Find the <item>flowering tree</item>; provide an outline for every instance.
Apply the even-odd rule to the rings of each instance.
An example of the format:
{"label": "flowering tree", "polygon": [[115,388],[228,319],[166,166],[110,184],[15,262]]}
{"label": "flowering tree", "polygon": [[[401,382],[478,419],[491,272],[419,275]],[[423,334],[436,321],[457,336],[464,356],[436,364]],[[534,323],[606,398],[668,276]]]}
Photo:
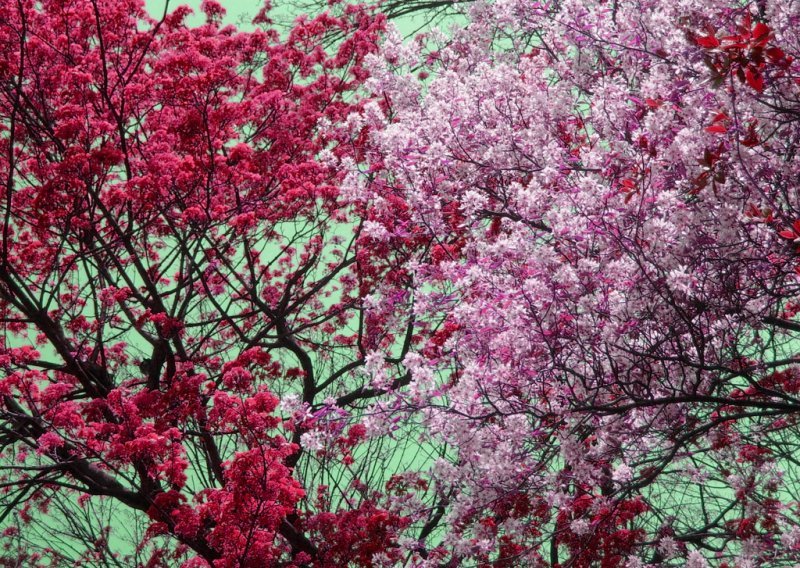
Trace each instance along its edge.
{"label": "flowering tree", "polygon": [[[384,483],[401,459],[375,437],[367,444],[359,409],[384,391],[359,372],[370,349],[394,345],[398,362],[410,347],[409,318],[398,315],[395,328],[377,325],[365,311],[365,300],[380,280],[390,277],[399,252],[386,252],[378,264],[363,238],[364,208],[341,199],[336,159],[361,160],[363,140],[320,130],[318,124],[341,123],[358,108],[364,57],[375,50],[383,19],[358,8],[298,20],[285,41],[272,29],[266,7],[248,34],[221,24],[224,9],[212,0],[203,2],[204,25],[187,27],[188,8],[180,7],[152,20],[139,0],[23,0],[0,3],[0,177],[2,184],[0,263],[0,397],[2,468],[0,496],[4,565],[293,566],[369,565],[376,554],[394,563],[397,535],[410,521],[382,505]],[[323,50],[322,39],[335,31],[341,38],[335,50]]]}
{"label": "flowering tree", "polygon": [[347,161],[346,193],[374,210],[365,235],[390,250],[422,243],[405,264],[413,288],[387,281],[372,294],[373,314],[392,314],[399,297],[412,298],[415,317],[438,327],[404,358],[411,383],[371,409],[389,425],[404,415],[423,421],[425,442],[448,450],[426,474],[438,506],[411,504],[408,514],[446,527],[406,545],[424,565],[565,566],[794,566],[800,559],[797,443],[800,382],[797,349],[798,276],[800,140],[800,10],[795,2],[691,0],[570,0],[537,2],[504,0],[470,4],[467,25],[448,34],[432,32],[407,45],[390,33],[380,56],[370,56],[368,86],[382,103],[368,103],[360,117],[371,130],[365,165]]}
{"label": "flowering tree", "polygon": [[800,383],[797,348],[800,139],[800,11],[793,2],[700,0],[504,0],[468,3],[465,25],[405,42],[369,11],[333,2],[335,14],[299,20],[282,41],[263,10],[248,34],[221,24],[222,6],[204,1],[205,25],[188,27],[184,7],[151,19],[137,0],[16,0],[0,4],[0,208],[1,441],[0,515],[4,565],[291,566],[783,566],[800,562],[797,442]]}

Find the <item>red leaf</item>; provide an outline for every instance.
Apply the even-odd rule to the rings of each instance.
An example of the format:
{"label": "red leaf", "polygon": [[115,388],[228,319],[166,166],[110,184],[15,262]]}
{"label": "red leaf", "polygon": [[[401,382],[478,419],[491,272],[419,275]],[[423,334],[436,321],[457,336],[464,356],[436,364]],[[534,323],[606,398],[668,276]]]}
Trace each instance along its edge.
{"label": "red leaf", "polygon": [[745,70],[745,77],[748,85],[758,92],[762,92],[764,87],[764,80],[763,76],[760,71],[754,69],[749,65]]}
{"label": "red leaf", "polygon": [[779,232],[779,235],[784,238],[791,240],[793,240],[798,236],[791,230],[787,229]]}
{"label": "red leaf", "polygon": [[754,42],[763,46],[767,41],[769,37],[771,30],[766,24],[759,22],[754,27],[752,31],[752,38]]}
{"label": "red leaf", "polygon": [[701,36],[703,37],[696,37],[695,41],[699,46],[704,48],[711,49],[718,47],[721,43],[713,36]]}
{"label": "red leaf", "polygon": [[738,28],[744,33],[748,33],[749,35],[751,24],[751,16],[749,12],[746,12],[743,18],[742,24]]}
{"label": "red leaf", "polygon": [[785,54],[782,49],[776,47],[772,47],[767,49],[765,53],[770,60],[774,63],[784,58]]}
{"label": "red leaf", "polygon": [[710,126],[706,127],[705,131],[709,133],[722,134],[727,133],[727,129],[723,124],[715,123]]}
{"label": "red leaf", "polygon": [[748,135],[747,137],[741,140],[741,144],[747,147],[751,148],[759,145],[760,141],[758,137],[754,135]]}
{"label": "red leaf", "polygon": [[756,130],[756,127],[758,122],[757,118],[750,121],[747,131],[747,135],[741,140],[741,144],[747,147],[754,147],[760,143],[760,139]]}
{"label": "red leaf", "polygon": [[726,36],[722,38],[722,41],[726,42],[725,49],[742,49],[748,47],[749,43],[747,37],[739,35],[732,35],[730,36]]}
{"label": "red leaf", "polygon": [[799,235],[800,235],[800,219],[794,222],[793,225],[794,232]]}

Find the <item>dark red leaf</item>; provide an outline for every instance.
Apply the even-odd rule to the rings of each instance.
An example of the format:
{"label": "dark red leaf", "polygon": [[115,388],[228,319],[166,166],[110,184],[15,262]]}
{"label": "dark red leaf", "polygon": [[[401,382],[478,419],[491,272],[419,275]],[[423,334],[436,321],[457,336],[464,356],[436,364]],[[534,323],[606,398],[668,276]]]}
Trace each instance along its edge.
{"label": "dark red leaf", "polygon": [[704,48],[711,49],[718,47],[721,43],[713,36],[703,36],[695,38],[695,41],[699,46]]}
{"label": "dark red leaf", "polygon": [[748,85],[758,92],[762,92],[764,88],[764,79],[762,73],[758,70],[748,66],[745,70],[745,77]]}
{"label": "dark red leaf", "polygon": [[783,59],[785,54],[782,49],[776,47],[772,47],[766,50],[766,54],[770,61],[774,63]]}
{"label": "dark red leaf", "polygon": [[766,24],[759,22],[754,27],[752,31],[752,38],[754,42],[763,45],[768,41],[771,30]]}

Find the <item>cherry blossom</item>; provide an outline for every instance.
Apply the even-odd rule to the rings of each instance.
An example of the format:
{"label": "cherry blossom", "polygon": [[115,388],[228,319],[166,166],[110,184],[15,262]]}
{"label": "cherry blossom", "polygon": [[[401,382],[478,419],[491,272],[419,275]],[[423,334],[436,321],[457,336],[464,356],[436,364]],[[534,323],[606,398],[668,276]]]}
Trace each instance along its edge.
{"label": "cherry blossom", "polygon": [[[384,102],[381,118],[372,117],[366,164],[342,161],[352,185],[347,198],[403,212],[403,233],[396,231],[397,216],[377,217],[369,235],[399,247],[427,241],[431,245],[409,252],[416,318],[438,327],[407,355],[413,388],[395,392],[395,403],[375,402],[372,411],[384,420],[424,420],[423,443],[448,448],[447,458],[428,467],[446,531],[409,549],[423,565],[490,563],[533,566],[795,565],[793,527],[799,522],[792,487],[797,470],[792,454],[797,425],[797,251],[794,245],[798,212],[798,7],[792,2],[691,0],[525,2],[500,0],[465,4],[465,25],[421,35],[400,57],[394,42],[367,58],[372,96]],[[389,313],[402,284],[387,282],[374,293],[372,312]],[[497,513],[498,504],[511,497],[542,502],[510,516]]]}

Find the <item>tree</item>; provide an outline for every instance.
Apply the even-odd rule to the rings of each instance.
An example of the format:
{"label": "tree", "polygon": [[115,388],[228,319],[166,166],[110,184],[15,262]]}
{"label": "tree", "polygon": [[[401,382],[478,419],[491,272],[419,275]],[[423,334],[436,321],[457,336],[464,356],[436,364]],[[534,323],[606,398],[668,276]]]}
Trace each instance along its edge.
{"label": "tree", "polygon": [[151,19],[137,0],[14,0],[0,5],[0,177],[3,187],[0,265],[2,475],[0,497],[4,565],[281,566],[783,566],[800,562],[796,456],[800,379],[796,349],[800,229],[797,5],[790,2],[619,0],[469,2],[464,24],[448,34],[433,30],[407,43],[374,10],[333,2],[333,12],[296,21],[285,40],[278,38],[265,7],[248,33],[221,24],[222,6],[206,0],[204,25],[188,27],[184,7]]}
{"label": "tree", "polygon": [[[381,480],[399,466],[391,448],[366,440],[360,408],[385,389],[364,382],[367,346],[393,342],[401,359],[410,346],[409,313],[396,315],[399,328],[377,327],[365,312],[367,297],[380,280],[391,277],[397,252],[368,265],[372,252],[362,239],[365,210],[342,199],[335,160],[361,160],[362,137],[342,137],[324,124],[341,124],[360,106],[365,56],[375,50],[384,19],[356,6],[297,21],[285,41],[273,30],[266,7],[255,19],[256,30],[245,33],[220,23],[225,10],[213,0],[203,1],[204,25],[188,27],[186,6],[151,19],[140,0],[17,0],[0,4],[0,177],[3,187],[0,263],[2,483],[3,565],[292,566],[370,565],[380,551],[388,564],[397,558],[396,536],[410,521],[384,505]],[[335,49],[323,50],[322,39],[334,31],[342,36]],[[353,459],[369,450],[371,461]]]}
{"label": "tree", "polygon": [[[344,187],[374,208],[376,221],[367,234],[391,250],[411,242],[430,242],[405,263],[413,280],[414,310],[419,320],[443,322],[404,362],[412,377],[409,386],[373,408],[388,421],[420,417],[426,442],[449,448],[426,478],[439,497],[439,537],[415,542],[417,558],[426,565],[561,566],[794,566],[800,559],[797,446],[800,381],[797,336],[800,212],[798,189],[800,126],[799,10],[795,2],[617,0],[532,2],[511,0],[472,3],[465,13],[469,23],[449,36],[434,31],[409,44],[390,34],[379,56],[369,58],[369,89],[386,104],[366,106],[362,116],[372,130],[364,165],[352,164]],[[375,312],[386,314],[403,287],[387,285],[376,291]],[[427,504],[409,516],[428,514]],[[396,210],[411,212],[398,221]]]}

